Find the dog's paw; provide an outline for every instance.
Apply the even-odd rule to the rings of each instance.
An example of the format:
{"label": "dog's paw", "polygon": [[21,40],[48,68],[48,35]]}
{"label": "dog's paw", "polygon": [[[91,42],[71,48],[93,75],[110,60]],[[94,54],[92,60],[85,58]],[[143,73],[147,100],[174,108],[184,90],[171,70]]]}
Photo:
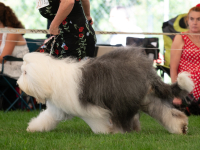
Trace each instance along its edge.
{"label": "dog's paw", "polygon": [[29,127],[25,130],[28,132],[37,132],[35,130],[31,130]]}
{"label": "dog's paw", "polygon": [[35,118],[33,118],[28,124],[28,126],[26,130],[28,132],[41,132],[45,130],[43,126],[39,124],[37,119]]}
{"label": "dog's paw", "polygon": [[39,131],[42,132],[40,130],[34,127],[32,127],[29,125],[26,130],[28,132],[35,132]]}
{"label": "dog's paw", "polygon": [[188,129],[188,117],[182,112],[178,110],[173,108],[171,111],[171,114],[172,118],[170,120],[171,123],[168,124],[170,128],[169,127],[169,131],[172,133],[181,134],[186,134]]}

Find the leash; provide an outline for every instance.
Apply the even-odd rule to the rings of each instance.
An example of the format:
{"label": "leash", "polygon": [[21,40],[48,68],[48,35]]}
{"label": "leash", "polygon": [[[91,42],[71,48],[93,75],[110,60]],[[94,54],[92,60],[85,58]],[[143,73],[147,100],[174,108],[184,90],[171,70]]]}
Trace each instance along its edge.
{"label": "leash", "polygon": [[[54,37],[53,44],[52,42],[50,53],[49,55],[51,56],[52,54],[53,48],[57,38],[59,37],[59,35],[56,37]],[[48,44],[49,44],[49,43],[48,42]]]}

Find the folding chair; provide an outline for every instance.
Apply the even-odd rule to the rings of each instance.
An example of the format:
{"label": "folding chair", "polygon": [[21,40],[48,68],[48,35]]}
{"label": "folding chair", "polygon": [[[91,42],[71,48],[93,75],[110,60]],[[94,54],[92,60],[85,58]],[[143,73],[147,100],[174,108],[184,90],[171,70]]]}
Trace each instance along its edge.
{"label": "folding chair", "polygon": [[112,51],[117,49],[121,46],[123,45],[120,44],[116,45],[102,44],[96,44],[95,47],[94,57],[98,57],[104,55],[104,54]]}
{"label": "folding chair", "polygon": [[159,39],[154,37],[148,38],[141,38],[131,37],[127,37],[126,41],[126,45],[138,47],[144,47],[144,52],[148,55],[150,59],[155,60],[157,60],[159,55]]}
{"label": "folding chair", "polygon": [[[2,80],[1,85],[1,86],[5,86],[6,88],[2,91],[0,91],[0,97],[4,97],[2,98],[4,99],[11,105],[4,111],[6,112],[10,110],[11,108],[16,109],[14,105],[20,100],[21,100],[21,105],[22,107],[24,103],[26,109],[33,110],[29,107],[28,103],[31,102],[34,109],[35,109],[35,104],[34,106],[33,100],[31,97],[28,102],[24,100],[23,95],[24,97],[24,92],[20,93],[17,92],[15,88],[17,86],[16,83],[17,80],[13,78],[11,78],[4,74],[4,64],[5,60],[8,61],[23,61],[22,58],[18,58],[11,56],[8,55],[3,57],[2,65],[2,69],[0,75],[0,79]],[[14,91],[17,96],[18,94],[18,97],[14,100],[15,101],[11,103],[9,99],[6,97],[4,93],[9,89],[9,87]]]}
{"label": "folding chair", "polygon": [[[181,14],[173,18],[168,21],[163,23],[162,30],[165,33],[175,33],[186,32],[188,30],[184,20],[187,14]],[[164,73],[166,73],[170,78],[170,55],[171,47],[173,40],[175,36],[176,35],[163,35],[164,43],[164,65],[158,64],[157,65],[157,70],[160,70],[160,74],[163,79],[164,77]]]}
{"label": "folding chair", "polygon": [[[2,91],[0,91],[0,98],[3,97],[10,105],[6,110],[5,112],[9,111],[11,109],[16,109],[14,105],[21,100],[21,109],[25,108],[26,109],[32,110],[28,104],[31,103],[33,107],[34,111],[36,109],[35,106],[34,102],[34,98],[25,94],[23,91],[20,93],[17,91],[16,91],[15,87],[17,87],[16,82],[18,80],[9,77],[3,73],[4,69],[4,64],[5,60],[8,61],[23,61],[23,59],[22,58],[18,58],[11,56],[8,55],[3,57],[2,68],[2,70],[0,74],[0,78],[3,80],[3,84],[1,83],[2,87],[4,83],[4,85],[6,88]],[[29,52],[32,52],[38,49],[43,43],[45,39],[34,39],[26,38],[27,43],[29,50]],[[4,93],[9,89],[7,88],[11,88],[16,94],[18,96],[14,102],[12,104],[9,100],[5,95]],[[29,97],[27,102],[24,98],[25,97]],[[39,104],[39,110],[41,110],[41,104]]]}
{"label": "folding chair", "polygon": [[43,45],[45,39],[36,39],[26,38],[27,43],[29,50],[29,52],[33,52],[37,50],[41,45]]}

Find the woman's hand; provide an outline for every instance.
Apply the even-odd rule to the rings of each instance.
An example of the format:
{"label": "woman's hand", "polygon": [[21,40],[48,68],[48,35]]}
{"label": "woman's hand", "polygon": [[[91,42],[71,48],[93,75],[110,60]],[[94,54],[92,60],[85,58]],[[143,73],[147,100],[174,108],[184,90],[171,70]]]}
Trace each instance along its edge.
{"label": "woman's hand", "polygon": [[178,98],[174,98],[173,100],[173,104],[176,105],[181,105],[182,104],[182,100]]}
{"label": "woman's hand", "polygon": [[93,21],[91,17],[90,16],[86,16],[87,19],[91,25],[93,25]]}
{"label": "woman's hand", "polygon": [[54,35],[58,35],[60,33],[59,26],[54,26],[53,23],[52,25],[53,21],[50,26],[49,31],[50,34]]}

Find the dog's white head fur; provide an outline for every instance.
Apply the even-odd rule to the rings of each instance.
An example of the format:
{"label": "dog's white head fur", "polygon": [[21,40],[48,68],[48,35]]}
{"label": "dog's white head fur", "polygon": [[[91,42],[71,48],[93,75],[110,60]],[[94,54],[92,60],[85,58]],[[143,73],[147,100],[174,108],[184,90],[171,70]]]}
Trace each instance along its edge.
{"label": "dog's white head fur", "polygon": [[45,99],[49,99],[53,98],[51,97],[55,90],[54,91],[55,88],[58,92],[58,89],[63,88],[67,86],[66,83],[70,83],[71,85],[72,80],[79,80],[76,78],[80,78],[81,71],[79,74],[79,76],[77,76],[77,70],[80,70],[75,67],[76,66],[80,66],[77,64],[83,64],[81,63],[76,63],[76,60],[71,58],[67,58],[62,60],[57,60],[51,57],[47,54],[35,52],[32,53],[29,53],[24,56],[23,61],[24,59],[23,64],[21,68],[22,72],[21,76],[20,77],[17,82],[20,88],[26,93],[36,98],[36,100],[40,103],[45,103]]}
{"label": "dog's white head fur", "polygon": [[[22,68],[21,66],[22,73],[20,77],[17,82],[19,86],[23,91],[29,95],[34,96],[37,100],[37,101],[41,103],[45,103],[45,98],[49,98],[48,97],[52,91],[51,83],[48,82],[51,82],[51,76],[45,74],[47,73],[51,74],[50,63],[50,57],[44,54],[40,55],[39,55],[36,53],[28,53],[30,54],[26,54],[23,59],[24,60],[23,63]],[[42,81],[43,82],[38,82],[38,81]]]}

